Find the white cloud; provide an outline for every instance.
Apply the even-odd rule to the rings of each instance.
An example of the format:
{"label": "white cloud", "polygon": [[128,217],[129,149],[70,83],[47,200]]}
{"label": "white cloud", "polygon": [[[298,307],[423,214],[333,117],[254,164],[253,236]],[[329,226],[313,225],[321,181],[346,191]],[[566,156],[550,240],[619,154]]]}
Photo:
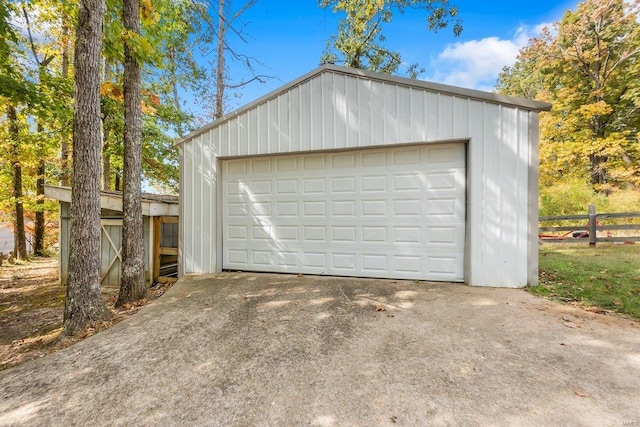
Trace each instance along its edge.
{"label": "white cloud", "polygon": [[487,37],[482,39],[456,43],[448,45],[430,65],[434,71],[428,78],[429,80],[452,85],[488,91],[493,90],[498,76],[504,66],[510,66],[514,64],[520,49],[528,44],[531,38],[539,35],[542,29],[551,24],[543,23],[532,28],[525,26],[519,27],[511,39],[507,40],[496,37]]}

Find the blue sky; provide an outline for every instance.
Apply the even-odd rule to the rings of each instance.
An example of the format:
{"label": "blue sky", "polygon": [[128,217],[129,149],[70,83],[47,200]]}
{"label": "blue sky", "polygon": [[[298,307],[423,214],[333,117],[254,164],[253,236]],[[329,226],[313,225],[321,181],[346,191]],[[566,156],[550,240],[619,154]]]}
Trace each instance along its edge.
{"label": "blue sky", "polygon": [[[502,67],[513,63],[520,47],[524,46],[529,38],[536,35],[541,27],[561,18],[566,10],[575,8],[579,1],[544,1],[524,2],[520,0],[483,2],[470,0],[451,0],[458,6],[464,29],[461,36],[455,38],[449,29],[435,33],[427,31],[424,12],[410,11],[394,17],[394,21],[383,28],[387,47],[399,51],[407,63],[418,63],[427,71],[418,78],[426,80],[489,91],[493,89],[498,74]],[[318,7],[315,0],[280,1],[275,0],[260,0],[258,4],[244,14],[246,44],[236,40],[229,40],[237,51],[256,58],[264,65],[256,67],[259,73],[276,77],[265,84],[251,84],[240,91],[241,97],[234,101],[233,109],[245,104],[316,68],[328,37],[335,33],[340,16]],[[237,64],[229,63],[231,75],[244,76],[244,69]],[[235,4],[240,4],[242,0],[235,0]]]}

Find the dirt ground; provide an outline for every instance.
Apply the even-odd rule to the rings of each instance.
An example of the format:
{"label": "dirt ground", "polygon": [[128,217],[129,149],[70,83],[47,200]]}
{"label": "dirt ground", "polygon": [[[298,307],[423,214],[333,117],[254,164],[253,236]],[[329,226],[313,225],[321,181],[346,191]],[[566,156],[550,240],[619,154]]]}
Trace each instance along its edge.
{"label": "dirt ground", "polygon": [[[0,268],[0,371],[29,360],[35,359],[69,346],[79,339],[58,339],[62,326],[65,292],[65,287],[58,283],[57,258],[38,258],[28,263],[11,265],[5,261]],[[162,295],[171,285],[157,285],[151,288],[148,299],[139,304],[116,311],[114,304],[118,294],[118,287],[103,287],[102,292],[105,301],[114,314],[114,318],[100,329],[107,328],[134,314],[138,309]],[[94,334],[97,330],[88,330],[81,339]]]}

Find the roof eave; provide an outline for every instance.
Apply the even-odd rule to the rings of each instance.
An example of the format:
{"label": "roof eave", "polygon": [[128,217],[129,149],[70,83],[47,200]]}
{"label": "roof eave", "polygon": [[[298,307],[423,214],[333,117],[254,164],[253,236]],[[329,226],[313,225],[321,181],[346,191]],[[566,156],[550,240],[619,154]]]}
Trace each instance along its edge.
{"label": "roof eave", "polygon": [[544,111],[550,111],[553,106],[549,103],[488,92],[464,88],[443,84],[373,72],[359,69],[342,67],[331,64],[325,64],[280,87],[226,115],[195,130],[173,142],[176,146],[195,138],[206,132],[263,103],[310,79],[327,71],[366,78],[372,80],[393,83],[410,87],[418,88],[432,92],[436,92],[475,100],[514,107],[537,112]]}
{"label": "roof eave", "polygon": [[[144,216],[179,216],[179,205],[177,200],[174,202],[153,200],[142,198],[142,208]],[[101,205],[101,209],[104,209],[119,212],[123,212],[122,195],[101,191],[100,195]],[[45,196],[62,202],[71,203],[72,197],[71,188],[59,186],[45,185]]]}

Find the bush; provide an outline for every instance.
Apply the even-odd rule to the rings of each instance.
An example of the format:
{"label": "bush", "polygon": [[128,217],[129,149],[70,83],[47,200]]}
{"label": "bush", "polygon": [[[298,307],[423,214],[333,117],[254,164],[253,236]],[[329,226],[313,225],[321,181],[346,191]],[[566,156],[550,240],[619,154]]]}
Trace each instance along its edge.
{"label": "bush", "polygon": [[608,210],[609,205],[609,201],[606,196],[596,193],[590,184],[577,179],[568,179],[561,182],[554,183],[552,186],[540,188],[540,196],[539,203],[541,216],[550,216],[569,215],[584,214],[588,213],[588,205],[594,204],[599,212],[604,212]]}
{"label": "bush", "polygon": [[609,212],[640,212],[640,190],[636,189],[629,189],[625,190],[619,190],[612,193],[607,199]]}

